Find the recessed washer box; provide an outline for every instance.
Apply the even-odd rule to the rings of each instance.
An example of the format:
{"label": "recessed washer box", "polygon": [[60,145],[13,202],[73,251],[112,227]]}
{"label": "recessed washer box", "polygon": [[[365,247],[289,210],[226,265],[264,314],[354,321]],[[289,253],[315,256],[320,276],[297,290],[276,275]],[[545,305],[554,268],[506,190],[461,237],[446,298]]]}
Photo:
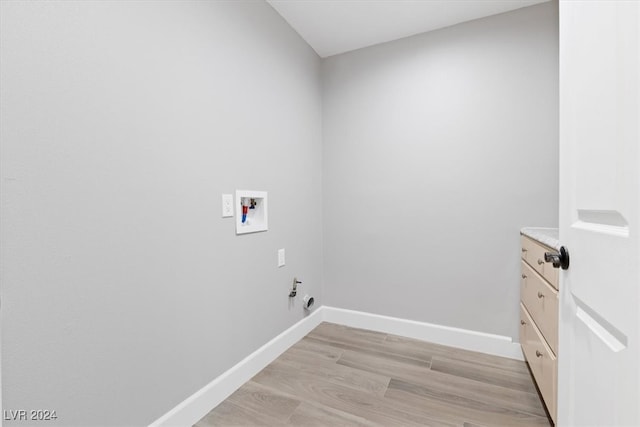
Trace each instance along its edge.
{"label": "recessed washer box", "polygon": [[268,212],[267,191],[236,190],[236,195],[235,199],[236,207],[236,234],[241,234],[264,231],[268,231]]}

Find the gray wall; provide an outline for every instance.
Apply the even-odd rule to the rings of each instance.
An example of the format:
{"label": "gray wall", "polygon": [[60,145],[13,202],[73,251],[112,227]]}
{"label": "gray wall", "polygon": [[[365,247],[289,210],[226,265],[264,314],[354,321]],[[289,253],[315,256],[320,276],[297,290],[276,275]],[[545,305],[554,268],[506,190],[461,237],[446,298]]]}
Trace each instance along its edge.
{"label": "gray wall", "polygon": [[[300,299],[291,307],[287,295],[294,274],[303,279],[302,293],[310,291],[321,305],[321,90],[318,57],[268,4],[261,2],[179,1],[1,2],[1,66],[2,344],[2,377],[4,409],[56,409],[59,419],[46,425],[147,425],[304,316]],[[235,237],[234,219],[222,219],[220,194],[239,188],[269,191],[270,231]],[[287,248],[287,266],[277,269],[277,248]]]}
{"label": "gray wall", "polygon": [[326,59],[323,63],[323,204],[324,302],[328,305],[497,334],[517,338],[519,283],[519,229],[524,226],[557,226],[558,170],[558,23],[557,2],[551,2]]}

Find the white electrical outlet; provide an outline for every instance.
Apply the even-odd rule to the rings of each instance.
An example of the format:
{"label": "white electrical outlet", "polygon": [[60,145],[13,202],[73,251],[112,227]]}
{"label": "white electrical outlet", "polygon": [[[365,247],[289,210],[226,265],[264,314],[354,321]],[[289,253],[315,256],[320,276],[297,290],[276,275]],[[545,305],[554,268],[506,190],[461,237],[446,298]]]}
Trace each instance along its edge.
{"label": "white electrical outlet", "polygon": [[278,250],[278,267],[281,267],[285,265],[285,250],[284,248]]}
{"label": "white electrical outlet", "polygon": [[231,194],[222,194],[222,216],[223,218],[228,217],[233,217],[234,215],[233,202],[233,195]]}

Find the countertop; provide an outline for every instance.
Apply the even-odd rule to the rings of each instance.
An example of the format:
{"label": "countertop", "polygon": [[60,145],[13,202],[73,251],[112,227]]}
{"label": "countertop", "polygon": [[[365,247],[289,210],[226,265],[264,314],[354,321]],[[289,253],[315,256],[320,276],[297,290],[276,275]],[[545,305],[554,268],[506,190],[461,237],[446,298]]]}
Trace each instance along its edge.
{"label": "countertop", "polygon": [[559,233],[557,228],[528,227],[521,228],[521,234],[522,234],[545,245],[558,251],[560,250]]}

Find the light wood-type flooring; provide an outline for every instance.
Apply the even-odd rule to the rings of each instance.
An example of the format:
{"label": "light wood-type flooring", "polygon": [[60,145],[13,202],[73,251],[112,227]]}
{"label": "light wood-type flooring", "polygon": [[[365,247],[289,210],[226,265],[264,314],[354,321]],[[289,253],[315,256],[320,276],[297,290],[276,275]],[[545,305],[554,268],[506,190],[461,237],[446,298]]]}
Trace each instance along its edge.
{"label": "light wood-type flooring", "polygon": [[196,427],[223,426],[455,426],[461,427],[490,426],[550,426],[549,422],[527,366],[524,362],[442,346],[392,335],[327,323],[323,323],[289,349],[198,422]]}

